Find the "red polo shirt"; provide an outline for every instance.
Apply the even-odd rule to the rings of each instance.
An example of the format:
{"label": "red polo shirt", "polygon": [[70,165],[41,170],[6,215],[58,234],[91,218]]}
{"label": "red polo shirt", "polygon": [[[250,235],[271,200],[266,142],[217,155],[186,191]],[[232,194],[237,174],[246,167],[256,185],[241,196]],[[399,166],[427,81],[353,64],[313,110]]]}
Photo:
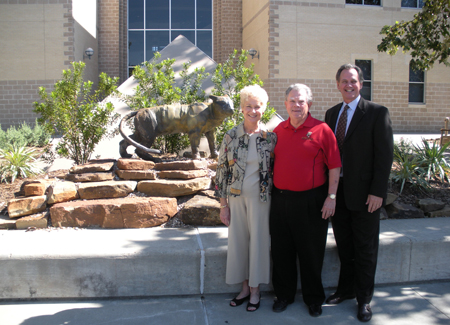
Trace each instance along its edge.
{"label": "red polo shirt", "polygon": [[293,191],[303,191],[318,187],[324,184],[327,180],[327,170],[341,167],[341,161],[336,139],[334,134],[327,124],[314,118],[309,114],[304,123],[295,129],[290,123],[290,119],[279,124],[274,130],[278,138],[274,153],[275,153],[274,176],[274,185],[279,189],[283,189]]}

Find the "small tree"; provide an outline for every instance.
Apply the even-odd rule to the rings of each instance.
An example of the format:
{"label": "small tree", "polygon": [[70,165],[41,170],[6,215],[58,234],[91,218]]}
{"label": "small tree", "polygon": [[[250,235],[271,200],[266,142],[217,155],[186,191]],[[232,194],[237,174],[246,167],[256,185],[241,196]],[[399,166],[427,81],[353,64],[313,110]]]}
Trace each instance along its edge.
{"label": "small tree", "polygon": [[[254,73],[254,64],[251,64],[248,68],[244,66],[248,57],[248,51],[241,49],[240,55],[236,49],[229,56],[226,62],[222,64],[218,64],[213,75],[212,80],[215,86],[211,94],[220,96],[227,95],[232,99],[235,110],[232,116],[226,119],[221,126],[216,129],[216,143],[220,146],[226,132],[243,121],[243,116],[240,109],[240,92],[245,86],[257,84],[257,85],[264,86],[258,75]],[[263,123],[267,123],[276,111],[268,103],[267,107],[261,119]]]}
{"label": "small tree", "polygon": [[108,131],[108,127],[114,124],[119,118],[119,114],[113,114],[114,106],[109,102],[100,102],[110,94],[116,91],[118,78],[110,78],[104,73],[100,73],[97,91],[92,91],[93,81],[83,82],[84,62],[72,62],[72,69],[63,70],[63,78],[55,84],[54,89],[49,95],[44,87],[39,87],[39,93],[42,103],[34,102],[34,112],[40,114],[38,120],[50,134],[61,134],[62,138],[56,146],[56,151],[60,156],[74,160],[76,164],[85,164],[90,158],[96,145],[105,137],[109,138],[115,135],[117,131]]}
{"label": "small tree", "polygon": [[450,4],[449,0],[425,0],[424,5],[421,11],[415,15],[411,21],[406,21],[397,22],[392,26],[387,25],[382,28],[380,34],[385,35],[377,48],[381,52],[386,52],[391,55],[395,55],[400,47],[405,52],[410,52],[412,57],[411,66],[416,70],[426,70],[432,68],[435,62],[443,63],[447,66],[450,66],[448,59],[450,54]]}

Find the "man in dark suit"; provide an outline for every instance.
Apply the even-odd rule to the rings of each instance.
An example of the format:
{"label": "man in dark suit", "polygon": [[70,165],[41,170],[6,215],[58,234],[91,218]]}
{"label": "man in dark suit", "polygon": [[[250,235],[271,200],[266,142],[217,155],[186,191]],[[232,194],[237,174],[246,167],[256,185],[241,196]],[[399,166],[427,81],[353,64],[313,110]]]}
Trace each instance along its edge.
{"label": "man in dark suit", "polygon": [[365,322],[370,320],[372,316],[370,305],[374,290],[374,283],[378,251],[380,209],[386,200],[388,180],[393,160],[393,134],[388,109],[385,107],[366,100],[359,95],[363,84],[363,74],[360,68],[351,64],[347,64],[340,67],[336,75],[337,87],[343,98],[343,102],[331,108],[326,112],[325,121],[335,133],[340,151],[342,162],[341,176],[336,197],[336,208],[335,215],[331,219],[341,264],[338,286],[336,292],[325,301],[329,304],[338,304],[344,300],[356,298],[358,303],[358,311],[357,316],[359,320]]}

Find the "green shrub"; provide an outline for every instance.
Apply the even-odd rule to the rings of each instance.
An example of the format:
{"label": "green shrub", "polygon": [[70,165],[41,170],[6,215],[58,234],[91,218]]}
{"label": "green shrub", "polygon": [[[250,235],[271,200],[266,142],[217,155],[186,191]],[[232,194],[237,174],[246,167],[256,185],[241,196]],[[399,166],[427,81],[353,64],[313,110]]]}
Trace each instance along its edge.
{"label": "green shrub", "polygon": [[25,178],[42,172],[42,170],[35,165],[35,160],[34,156],[35,152],[34,149],[28,149],[23,146],[18,146],[14,144],[9,144],[6,150],[0,148],[0,158],[2,161],[0,167],[0,182],[14,182],[16,178]]}
{"label": "green shrub", "polygon": [[117,134],[117,130],[108,131],[108,127],[114,124],[119,119],[119,114],[113,114],[114,106],[110,103],[100,102],[110,94],[116,91],[118,78],[110,78],[104,73],[100,74],[97,90],[92,91],[93,84],[91,81],[83,82],[83,75],[85,66],[84,62],[72,62],[72,69],[63,70],[63,78],[56,83],[52,92],[49,95],[44,87],[38,88],[42,103],[34,102],[35,110],[40,116],[39,121],[49,134],[63,134],[56,148],[57,155],[74,160],[76,164],[84,164],[89,160],[97,144],[104,138],[110,138]]}
{"label": "green shrub", "polygon": [[2,130],[0,125],[0,149],[7,149],[9,144],[19,146],[38,147],[42,147],[48,144],[50,139],[50,135],[36,120],[35,125],[32,129],[28,124],[24,122],[17,128],[14,126],[9,127],[6,132]]}
{"label": "green shrub", "polygon": [[13,145],[18,146],[18,147],[27,146],[28,142],[25,134],[19,129],[14,126],[12,126],[6,130],[6,144],[9,144]]}

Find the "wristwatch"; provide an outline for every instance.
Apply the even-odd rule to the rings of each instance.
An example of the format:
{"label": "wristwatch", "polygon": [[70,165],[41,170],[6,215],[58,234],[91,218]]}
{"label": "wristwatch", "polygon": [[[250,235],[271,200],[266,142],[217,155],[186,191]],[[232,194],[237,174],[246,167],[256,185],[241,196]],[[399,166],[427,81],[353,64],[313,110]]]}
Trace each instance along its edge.
{"label": "wristwatch", "polygon": [[328,197],[333,200],[336,199],[336,194],[328,194]]}

